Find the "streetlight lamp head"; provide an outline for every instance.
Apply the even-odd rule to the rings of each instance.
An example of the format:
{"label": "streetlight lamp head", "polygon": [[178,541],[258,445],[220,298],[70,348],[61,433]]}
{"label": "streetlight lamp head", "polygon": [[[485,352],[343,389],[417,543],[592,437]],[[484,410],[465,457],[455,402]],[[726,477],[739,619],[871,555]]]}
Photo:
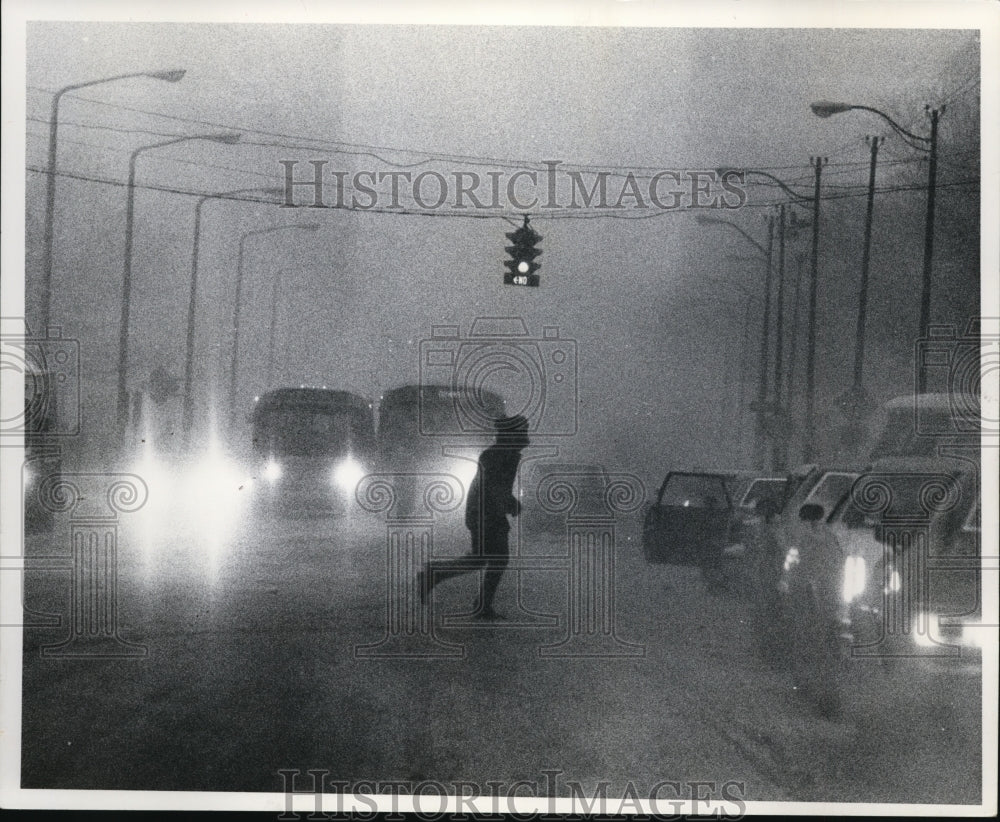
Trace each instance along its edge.
{"label": "streetlight lamp head", "polygon": [[237,133],[238,134],[229,134],[213,135],[205,138],[215,142],[230,145],[237,144],[240,140],[242,135]]}
{"label": "streetlight lamp head", "polygon": [[185,76],[187,70],[181,69],[158,72],[150,72],[147,76],[156,79],[162,80],[173,83],[178,82]]}
{"label": "streetlight lamp head", "polygon": [[854,106],[844,103],[839,103],[824,101],[819,101],[810,104],[810,108],[815,115],[822,118],[826,118],[836,114],[851,110]]}

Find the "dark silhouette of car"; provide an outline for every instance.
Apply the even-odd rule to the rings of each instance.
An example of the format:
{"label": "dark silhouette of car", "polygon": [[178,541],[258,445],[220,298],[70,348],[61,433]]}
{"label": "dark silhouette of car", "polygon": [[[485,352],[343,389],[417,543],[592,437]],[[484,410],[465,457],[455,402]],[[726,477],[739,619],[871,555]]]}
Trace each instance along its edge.
{"label": "dark silhouette of car", "polygon": [[729,538],[733,514],[733,506],[724,474],[685,472],[669,472],[658,490],[656,500],[645,512],[643,527],[643,553],[648,562],[681,565],[703,566],[707,563],[720,558]]}

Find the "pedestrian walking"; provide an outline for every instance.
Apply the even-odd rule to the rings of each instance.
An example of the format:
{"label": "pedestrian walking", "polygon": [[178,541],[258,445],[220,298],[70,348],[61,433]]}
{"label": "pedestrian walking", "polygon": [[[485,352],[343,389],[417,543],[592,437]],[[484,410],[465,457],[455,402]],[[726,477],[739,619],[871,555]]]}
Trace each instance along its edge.
{"label": "pedestrian walking", "polygon": [[509,558],[509,515],[517,516],[520,512],[520,503],[513,494],[513,486],[520,460],[521,451],[529,444],[527,419],[520,415],[498,419],[495,423],[496,441],[479,456],[477,473],[468,491],[465,514],[465,525],[470,530],[471,546],[469,553],[463,557],[431,559],[418,574],[417,585],[422,605],[426,602],[435,586],[444,580],[475,571],[480,573],[480,594],[474,606],[475,618],[491,620],[503,618],[494,609],[494,599]]}

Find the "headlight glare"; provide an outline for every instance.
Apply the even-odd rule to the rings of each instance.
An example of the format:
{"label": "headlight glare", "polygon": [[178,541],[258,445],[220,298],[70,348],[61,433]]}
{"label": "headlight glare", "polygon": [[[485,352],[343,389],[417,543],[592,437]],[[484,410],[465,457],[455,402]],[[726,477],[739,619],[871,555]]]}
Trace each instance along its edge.
{"label": "headlight glare", "polygon": [[844,565],[844,575],[842,593],[843,601],[848,604],[854,601],[866,588],[866,563],[863,557],[855,555],[851,555],[846,558]]}
{"label": "headlight glare", "polygon": [[352,457],[347,457],[340,461],[334,469],[332,476],[333,483],[344,492],[349,493],[353,492],[356,488],[358,484],[365,475],[364,467],[356,460]]}
{"label": "headlight glare", "polygon": [[270,482],[275,482],[280,479],[283,473],[280,463],[272,459],[265,465],[263,473],[264,477]]}

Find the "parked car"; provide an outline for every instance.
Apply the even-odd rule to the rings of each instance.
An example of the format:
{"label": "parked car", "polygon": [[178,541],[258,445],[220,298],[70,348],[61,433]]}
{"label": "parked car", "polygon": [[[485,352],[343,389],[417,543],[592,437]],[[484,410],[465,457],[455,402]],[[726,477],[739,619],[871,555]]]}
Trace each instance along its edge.
{"label": "parked car", "polygon": [[733,514],[733,505],[724,475],[716,473],[669,472],[660,486],[655,501],[645,512],[643,528],[643,549],[646,560],[651,563],[664,563],[681,565],[716,566],[721,562],[722,552],[729,538]]}
{"label": "parked car", "polygon": [[[836,513],[831,526],[848,562],[855,564],[850,575],[845,571],[840,618],[845,636],[856,655],[885,652],[891,657],[919,658],[932,665],[960,658],[976,660],[981,636],[974,627],[982,621],[981,594],[978,467],[963,459],[937,458],[895,458],[878,461]],[[889,507],[881,513],[861,506],[865,480],[891,488]]]}
{"label": "parked car", "polygon": [[[772,516],[780,510],[788,482],[788,477],[758,476],[741,483],[741,495],[734,498],[735,504],[728,542],[723,552],[722,574],[727,588],[738,595],[752,597],[758,594],[761,565],[754,553],[759,547],[764,515]],[[776,585],[776,576],[770,584]]]}
{"label": "parked car", "polygon": [[786,552],[779,586],[781,624],[775,628],[786,641],[787,657],[794,680],[818,710],[829,715],[838,713],[852,675],[882,675],[900,663],[978,672],[982,663],[978,651],[984,640],[981,610],[978,467],[968,460],[937,457],[909,457],[881,459],[854,481],[829,514],[822,505],[808,499],[799,508],[794,529],[786,519],[781,539]]}
{"label": "parked car", "polygon": [[[778,546],[776,550],[782,559],[800,537],[803,526],[798,515],[802,506],[811,503],[821,505],[826,519],[849,490],[860,473],[847,469],[826,469],[814,464],[806,464],[792,471],[784,478],[762,478],[750,487],[741,501],[731,532],[731,540],[724,554],[727,580],[737,580],[731,586],[751,596],[768,596],[779,586],[781,563],[754,556],[755,543],[761,540],[750,538],[761,526],[758,505],[762,510],[766,502],[776,516],[770,526]],[[750,578],[751,568],[753,573],[749,589],[745,581]]]}

